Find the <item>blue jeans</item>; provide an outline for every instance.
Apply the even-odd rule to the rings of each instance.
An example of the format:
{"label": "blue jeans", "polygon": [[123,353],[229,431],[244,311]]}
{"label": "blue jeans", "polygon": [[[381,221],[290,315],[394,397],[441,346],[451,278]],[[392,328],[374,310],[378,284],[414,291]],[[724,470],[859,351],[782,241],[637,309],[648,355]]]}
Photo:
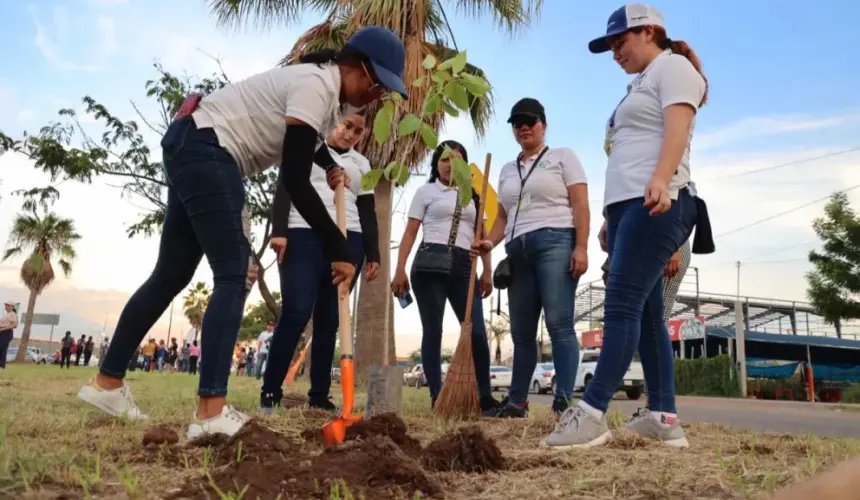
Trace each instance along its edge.
{"label": "blue jeans", "polygon": [[[332,284],[331,263],[324,255],[324,243],[321,237],[310,228],[290,228],[287,235],[288,243],[283,263],[279,265],[282,295],[282,309],[278,323],[271,338],[262,392],[282,396],[282,386],[303,330],[313,315],[313,345],[310,356],[311,370],[311,385],[308,395],[312,398],[328,398],[331,382],[331,374],[339,322],[337,287]],[[361,233],[349,231],[347,237],[357,278],[362,267],[364,251]],[[355,286],[355,278],[350,286]]]}
{"label": "blue jeans", "polygon": [[511,334],[514,345],[513,373],[509,396],[511,402],[520,405],[526,402],[531,381],[538,360],[537,335],[541,311],[544,311],[546,326],[550,337],[556,376],[556,400],[572,400],[574,384],[579,362],[579,347],[574,328],[574,298],[578,280],[573,278],[571,272],[571,255],[575,245],[575,234],[573,229],[544,228],[530,232],[518,237],[505,246],[510,263],[512,280],[508,291]]}
{"label": "blue jeans", "polygon": [[208,355],[202,361],[198,393],[202,397],[226,396],[233,350],[243,314],[246,281],[251,250],[242,222],[245,194],[239,166],[229,153],[220,146],[213,129],[198,129],[190,116],[171,123],[161,142],[165,172],[169,186],[167,204],[160,242],[158,258],[151,276],[132,296],[121,313],[109,350],[100,370],[109,377],[124,378],[130,357],[144,337],[178,294],[188,286],[204,254],[213,272],[214,288],[203,319],[201,349]]}
{"label": "blue jeans", "polygon": [[259,354],[256,365],[256,377],[259,381],[262,377],[263,368],[266,363],[268,356],[268,352],[264,352]]}
{"label": "blue jeans", "polygon": [[605,295],[603,341],[601,352],[594,376],[583,397],[584,402],[601,411],[606,411],[638,348],[647,386],[648,410],[675,413],[674,356],[663,314],[663,271],[671,257],[689,237],[696,220],[697,208],[693,198],[685,188],[666,213],[652,217],[640,198],[615,203],[606,208],[607,240],[610,256],[610,266]]}
{"label": "blue jeans", "polygon": [[[471,256],[467,250],[456,248],[453,253],[452,270],[448,274],[411,270],[411,283],[421,320],[423,331],[421,349],[423,367],[431,397],[437,397],[442,388],[441,363],[441,346],[444,314],[446,300],[450,302],[452,308],[460,322],[464,322],[471,266]],[[480,289],[476,282],[472,306],[472,347],[479,397],[491,397],[490,374],[490,358],[489,345],[484,322]],[[431,252],[447,252],[447,245],[422,243],[418,251]]]}

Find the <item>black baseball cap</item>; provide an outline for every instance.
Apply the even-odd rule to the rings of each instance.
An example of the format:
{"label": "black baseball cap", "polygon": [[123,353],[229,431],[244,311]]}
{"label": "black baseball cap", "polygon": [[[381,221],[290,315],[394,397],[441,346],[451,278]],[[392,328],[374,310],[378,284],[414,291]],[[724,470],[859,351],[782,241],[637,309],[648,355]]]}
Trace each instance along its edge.
{"label": "black baseball cap", "polygon": [[506,121],[509,123],[513,123],[516,117],[521,116],[539,119],[545,123],[546,119],[545,108],[537,99],[531,98],[522,98],[512,107],[509,119]]}

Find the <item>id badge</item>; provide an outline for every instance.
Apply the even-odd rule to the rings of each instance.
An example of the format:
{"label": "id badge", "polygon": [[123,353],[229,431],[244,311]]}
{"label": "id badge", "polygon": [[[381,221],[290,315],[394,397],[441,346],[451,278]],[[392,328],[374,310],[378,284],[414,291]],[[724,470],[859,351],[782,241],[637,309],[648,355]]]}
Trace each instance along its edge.
{"label": "id badge", "polygon": [[517,207],[518,211],[522,211],[527,209],[530,204],[530,193],[524,193],[520,200],[518,205]]}

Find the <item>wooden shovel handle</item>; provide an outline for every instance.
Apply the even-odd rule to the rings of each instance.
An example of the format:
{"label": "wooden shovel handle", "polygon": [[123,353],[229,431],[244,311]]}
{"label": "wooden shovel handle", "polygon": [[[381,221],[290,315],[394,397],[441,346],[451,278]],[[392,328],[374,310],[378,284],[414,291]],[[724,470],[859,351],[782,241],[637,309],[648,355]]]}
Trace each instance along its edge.
{"label": "wooden shovel handle", "polygon": [[[349,287],[349,283],[345,282],[339,286],[338,293],[339,334],[341,353],[344,357],[353,355],[349,301],[349,295],[341,293],[340,286]],[[337,225],[346,238],[347,235],[346,226],[345,201],[344,186],[342,181],[335,189],[336,217]]]}

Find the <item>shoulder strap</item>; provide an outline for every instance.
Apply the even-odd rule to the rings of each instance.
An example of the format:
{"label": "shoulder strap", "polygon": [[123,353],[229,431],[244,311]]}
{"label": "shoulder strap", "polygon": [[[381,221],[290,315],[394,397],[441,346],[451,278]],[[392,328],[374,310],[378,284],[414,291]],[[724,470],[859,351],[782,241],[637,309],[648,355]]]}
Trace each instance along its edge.
{"label": "shoulder strap", "polygon": [[521,165],[522,157],[522,153],[519,154],[516,161],[517,172],[521,181],[517,204],[516,207],[516,211],[511,233],[511,242],[515,236],[515,230],[519,213],[525,184],[540,161],[550,148],[547,145],[536,158],[525,177],[522,176],[522,169]]}
{"label": "shoulder strap", "polygon": [[449,235],[448,244],[449,247],[453,247],[456,246],[456,241],[458,233],[462,211],[462,207],[459,203],[459,194],[455,198],[455,208],[452,220],[452,223]]}

